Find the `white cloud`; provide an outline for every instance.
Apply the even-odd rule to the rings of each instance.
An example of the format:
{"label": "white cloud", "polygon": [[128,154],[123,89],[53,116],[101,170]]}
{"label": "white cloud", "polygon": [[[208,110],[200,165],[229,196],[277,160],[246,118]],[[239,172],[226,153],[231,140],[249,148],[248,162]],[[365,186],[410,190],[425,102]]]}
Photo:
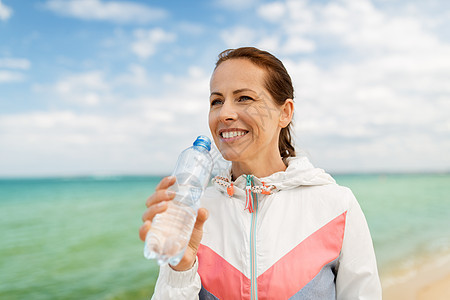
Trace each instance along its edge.
{"label": "white cloud", "polygon": [[215,4],[219,7],[224,8],[228,10],[235,11],[239,11],[251,8],[252,7],[260,1],[257,0],[215,0]]}
{"label": "white cloud", "polygon": [[[125,164],[133,158],[132,148],[136,146],[133,136],[129,136],[129,132],[133,132],[136,128],[145,124],[137,124],[136,119],[127,117],[117,118],[88,114],[79,114],[69,111],[53,111],[51,112],[36,112],[5,116],[0,119],[0,128],[8,128],[1,133],[1,153],[9,156],[9,161],[2,162],[1,174],[16,175],[33,174],[33,166],[37,161],[41,161],[47,166],[35,175],[70,174],[89,174],[94,170],[107,172],[112,170],[120,172],[126,170]],[[117,158],[117,164],[113,163]]]}
{"label": "white cloud", "polygon": [[31,64],[29,60],[21,58],[0,58],[0,68],[20,69],[26,70],[30,68]]}
{"label": "white cloud", "polygon": [[0,20],[5,21],[6,21],[12,16],[13,12],[13,10],[9,7],[2,3],[2,1],[0,0]]}
{"label": "white cloud", "polygon": [[[0,83],[20,82],[25,80],[25,77],[23,73],[16,70],[26,70],[30,68],[31,64],[27,59],[15,58],[0,58]],[[11,70],[4,70],[9,69]]]}
{"label": "white cloud", "polygon": [[151,80],[148,76],[147,71],[145,68],[140,65],[136,64],[131,64],[128,68],[128,72],[122,75],[120,75],[115,79],[114,83],[115,85],[120,84],[120,85],[137,86],[143,87],[150,84]]}
{"label": "white cloud", "polygon": [[[279,32],[278,39],[269,40],[271,48],[287,57],[281,57],[292,77],[296,90],[296,126],[298,145],[314,155],[315,162],[332,170],[349,171],[366,171],[401,170],[407,171],[428,170],[449,170],[450,158],[442,154],[450,152],[448,116],[450,87],[447,82],[450,77],[450,45],[423,23],[426,18],[417,18],[406,13],[391,15],[378,9],[369,1],[356,1],[345,0],[320,3],[290,0],[276,3],[278,11],[286,11],[285,17],[279,18],[270,15],[270,5],[263,6],[258,12],[261,17],[269,22],[274,35]],[[329,58],[319,53],[336,53],[340,55]],[[310,57],[296,56],[309,51],[315,55]],[[289,51],[289,43],[298,51]],[[257,39],[265,40],[259,31]],[[320,60],[326,58],[326,63]]]}
{"label": "white cloud", "polygon": [[[301,146],[312,152],[317,163],[333,170],[348,171],[376,171],[400,169],[406,171],[431,170],[443,170],[450,165],[450,160],[441,154],[450,152],[450,145],[447,141],[450,133],[448,122],[449,97],[450,91],[438,74],[428,74],[430,81],[435,86],[429,86],[419,74],[414,75],[400,69],[391,74],[385,72],[383,63],[369,60],[367,63],[355,64],[338,63],[330,68],[324,69],[311,62],[286,63],[287,68],[290,72],[296,87],[296,129]],[[426,147],[420,147],[420,141],[426,140],[430,144]],[[441,156],[440,160],[430,159]],[[373,154],[374,148],[379,151]],[[401,156],[403,163],[398,162]]]}
{"label": "white cloud", "polygon": [[289,35],[302,35],[302,36],[306,33],[310,33],[315,30],[315,28],[317,21],[317,10],[320,14],[321,6],[318,7],[313,4],[309,4],[308,1],[289,0],[285,2],[286,10],[289,16],[280,20],[283,25],[283,31],[280,33],[286,33]]}
{"label": "white cloud", "polygon": [[24,80],[24,76],[22,73],[14,71],[2,70],[0,70],[0,83],[17,82],[22,81]]}
{"label": "white cloud", "polygon": [[281,2],[271,2],[273,3],[269,3],[261,5],[257,10],[258,15],[259,15],[264,19],[271,22],[276,22],[282,20],[284,17],[287,9],[285,5]]}
{"label": "white cloud", "polygon": [[310,53],[315,51],[316,50],[316,46],[314,42],[314,41],[303,38],[299,36],[290,36],[285,45],[282,48],[282,53],[287,54],[306,53]]}
{"label": "white cloud", "polygon": [[260,49],[274,53],[279,53],[280,51],[280,37],[277,35],[267,35],[263,37],[256,43],[256,47]]}
{"label": "white cloud", "polygon": [[110,99],[110,87],[101,71],[90,71],[85,73],[70,75],[59,80],[50,90],[56,93],[60,99],[66,102],[70,102],[82,105],[93,106],[98,105],[103,101]]}
{"label": "white cloud", "polygon": [[[33,175],[111,173],[115,174],[126,173],[142,174],[168,172],[174,167],[174,159],[182,149],[190,145],[195,137],[200,134],[209,134],[207,119],[209,106],[208,97],[209,74],[197,66],[193,66],[188,69],[187,74],[167,77],[161,88],[164,92],[161,96],[146,96],[141,92],[139,97],[132,98],[128,95],[122,96],[118,93],[112,103],[98,102],[98,109],[81,111],[62,109],[57,108],[51,111],[40,111],[0,116],[0,154],[9,158],[0,162],[0,175],[19,176],[24,174]],[[68,76],[55,83],[53,89],[61,99],[74,95],[73,100],[90,92],[96,92],[101,96],[117,92],[123,83],[124,74],[107,80],[102,72],[95,71]],[[33,174],[33,164],[36,160],[49,167],[37,174]],[[130,71],[140,74],[148,72],[132,64]]]}
{"label": "white cloud", "polygon": [[[287,0],[264,4],[252,14],[249,9],[239,26],[231,25],[209,39],[207,47],[198,38],[209,29],[206,24],[187,26],[182,22],[171,24],[170,32],[159,28],[136,29],[130,38],[125,29],[117,29],[116,36],[104,45],[126,54],[134,53],[139,58],[156,58],[137,65],[135,56],[114,62],[114,70],[91,65],[91,71],[59,76],[52,86],[35,84],[34,96],[46,99],[41,110],[10,115],[0,112],[0,155],[8,158],[0,162],[0,174],[28,174],[53,170],[57,173],[134,173],[169,172],[175,162],[173,158],[199,134],[209,134],[207,122],[209,73],[202,67],[186,65],[186,56],[178,61],[173,60],[177,70],[188,69],[184,74],[169,74],[158,68],[157,60],[167,56],[164,52],[168,46],[179,48],[178,39],[185,33],[199,41],[188,47],[197,56],[192,62],[203,66],[213,61],[215,54],[209,53],[218,39],[224,41],[227,47],[256,45],[277,55],[286,65],[296,87],[296,143],[310,154],[316,164],[331,171],[387,171],[444,170],[450,168],[450,123],[448,115],[450,108],[450,56],[450,46],[442,27],[428,24],[429,20],[420,10],[399,10],[392,14],[367,0],[355,1],[346,0],[326,1]],[[27,59],[0,59],[0,82],[24,81],[24,72],[31,67]],[[120,2],[80,1],[101,6]],[[89,19],[113,20],[92,14]],[[243,12],[233,12],[233,18],[243,18]],[[74,2],[67,0],[66,12]]]}
{"label": "white cloud", "polygon": [[99,0],[69,0],[65,1],[61,0],[49,0],[43,5],[48,9],[60,15],[73,17],[85,20],[90,20],[107,21],[115,23],[136,23],[143,24],[160,20],[165,18],[168,14],[164,9],[154,8],[145,5],[132,2],[120,1],[112,1],[106,2]]}
{"label": "white cloud", "polygon": [[232,48],[240,47],[244,46],[248,46],[254,43],[256,35],[255,30],[242,26],[238,26],[233,28],[222,30],[221,37],[227,47]]}
{"label": "white cloud", "polygon": [[417,19],[413,17],[403,16],[392,17],[376,9],[372,3],[368,0],[358,1],[350,1],[346,0],[324,6],[323,10],[317,11],[318,19],[317,28],[319,33],[335,36],[344,44],[354,49],[360,49],[371,53],[383,51],[401,51],[399,52],[420,51],[435,48],[439,43],[436,38],[425,31],[425,26]]}
{"label": "white cloud", "polygon": [[[359,51],[370,52],[364,54],[379,54],[383,51],[422,51],[434,48],[439,44],[437,38],[426,32],[427,25],[420,19],[414,16],[401,15],[391,16],[379,10],[368,0],[352,1],[348,0],[332,1],[322,4],[312,2],[288,0],[284,2],[275,2],[261,5],[258,10],[258,14],[262,19],[279,26],[275,31],[280,37],[280,44],[277,48],[281,49],[283,53],[290,54],[314,52],[316,48],[314,40],[327,40],[335,45],[344,46],[353,51]],[[283,39],[287,42],[282,43]]]}
{"label": "white cloud", "polygon": [[146,30],[144,29],[138,29],[134,31],[134,35],[135,39],[131,46],[132,52],[140,57],[145,59],[155,54],[159,45],[164,43],[168,43],[176,41],[176,35],[172,33],[166,31],[160,28]]}
{"label": "white cloud", "polygon": [[316,44],[313,38],[308,36],[317,24],[314,9],[308,5],[307,1],[291,1],[289,0],[284,2],[280,1],[261,4],[256,10],[256,14],[264,21],[270,22],[267,26],[262,26],[257,30],[252,28],[240,26],[223,30],[221,36],[228,46],[236,47],[244,45],[255,45],[260,48],[277,54],[288,55],[311,53],[316,50]]}

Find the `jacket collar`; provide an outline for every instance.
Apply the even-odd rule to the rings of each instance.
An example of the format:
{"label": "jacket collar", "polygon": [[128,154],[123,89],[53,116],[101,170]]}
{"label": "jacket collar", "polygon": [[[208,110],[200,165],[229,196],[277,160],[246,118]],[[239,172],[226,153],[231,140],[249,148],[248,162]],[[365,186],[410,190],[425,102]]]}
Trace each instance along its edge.
{"label": "jacket collar", "polygon": [[[288,166],[285,171],[277,172],[261,179],[252,175],[253,186],[262,189],[265,187],[275,186],[271,190],[275,192],[292,189],[301,186],[310,186],[330,184],[335,183],[335,180],[323,170],[319,168],[315,168],[306,157],[293,157],[286,160]],[[232,182],[234,190],[233,196],[240,198],[246,196],[246,188],[248,180],[248,175],[244,174],[240,176],[233,182],[231,179],[231,165],[227,170],[220,175],[215,177],[213,180],[216,189],[227,194],[227,189]],[[217,179],[219,177],[225,179],[229,184],[219,182]]]}

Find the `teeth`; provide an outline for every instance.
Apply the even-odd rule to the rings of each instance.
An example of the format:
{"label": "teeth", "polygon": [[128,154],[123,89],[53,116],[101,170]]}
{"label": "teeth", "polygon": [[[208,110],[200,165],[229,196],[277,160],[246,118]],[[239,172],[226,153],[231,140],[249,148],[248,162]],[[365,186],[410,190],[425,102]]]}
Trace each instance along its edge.
{"label": "teeth", "polygon": [[223,132],[222,135],[224,138],[232,138],[237,136],[241,136],[245,134],[245,132],[241,131],[233,131],[229,132]]}

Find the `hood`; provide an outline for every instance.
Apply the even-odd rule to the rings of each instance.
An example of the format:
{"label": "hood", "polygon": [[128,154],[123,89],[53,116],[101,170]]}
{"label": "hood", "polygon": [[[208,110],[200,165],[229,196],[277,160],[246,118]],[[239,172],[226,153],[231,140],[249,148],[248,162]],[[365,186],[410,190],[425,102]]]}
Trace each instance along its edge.
{"label": "hood", "polygon": [[[319,168],[315,168],[306,157],[293,157],[286,160],[288,166],[285,171],[277,172],[269,176],[262,178],[253,177],[253,186],[263,186],[263,181],[266,186],[273,186],[272,192],[274,193],[283,190],[292,189],[301,186],[310,186],[330,184],[335,183],[335,180],[323,170]],[[247,182],[247,175],[243,174],[236,179],[233,183],[234,189],[234,197],[243,197],[247,196],[245,191]],[[221,174],[221,177],[225,178],[231,183],[231,167],[225,173]],[[219,191],[227,193],[227,187],[216,182],[214,184]]]}

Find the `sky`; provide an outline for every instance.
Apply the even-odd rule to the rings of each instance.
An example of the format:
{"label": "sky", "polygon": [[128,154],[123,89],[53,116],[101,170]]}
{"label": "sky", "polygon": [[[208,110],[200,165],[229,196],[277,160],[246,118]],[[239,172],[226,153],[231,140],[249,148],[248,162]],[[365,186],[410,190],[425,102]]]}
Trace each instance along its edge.
{"label": "sky", "polygon": [[50,0],[0,0],[0,177],[137,175],[170,173],[180,152],[191,145],[197,135],[208,135],[209,81],[217,56],[222,50],[244,46],[254,46],[270,52],[282,60],[291,76],[295,87],[294,139],[298,154],[308,156],[314,165],[332,173],[409,172],[450,172],[450,1],[399,0],[269,1],[256,0],[164,1]]}

